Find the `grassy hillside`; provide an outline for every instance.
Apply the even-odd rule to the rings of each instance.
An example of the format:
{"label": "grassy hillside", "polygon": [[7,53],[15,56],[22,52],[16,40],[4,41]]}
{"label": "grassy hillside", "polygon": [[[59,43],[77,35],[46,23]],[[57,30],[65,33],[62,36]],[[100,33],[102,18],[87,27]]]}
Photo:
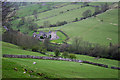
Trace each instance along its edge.
{"label": "grassy hillside", "polygon": [[[8,78],[20,78],[18,77],[24,78],[22,77],[30,78],[30,73],[25,73],[24,75],[23,71],[24,73],[23,69],[32,70],[35,72],[31,73],[31,77],[35,78],[38,77],[44,77],[44,76],[40,76],[36,74],[38,73],[43,73],[45,76],[54,78],[117,78],[118,76],[118,71],[116,70],[108,69],[101,67],[91,65],[87,64],[83,64],[81,65],[78,63],[73,62],[57,61],[44,60],[30,59],[24,59],[10,58],[12,59],[7,58],[3,58],[3,78],[7,77]],[[17,68],[18,70],[19,71],[15,71],[14,68]],[[36,64],[32,64],[35,60]],[[12,73],[13,74],[8,74],[8,73]],[[8,66],[10,67],[7,67]]]}
{"label": "grassy hillside", "polygon": [[[3,62],[3,69],[2,67],[3,78],[35,78],[41,77],[43,78],[47,76],[47,77],[58,78],[94,78],[117,78],[118,76],[118,70],[115,70],[108,68],[101,67],[88,64],[83,63],[81,66],[80,64],[75,62],[59,61],[46,60],[30,59],[11,58],[2,58]],[[19,47],[15,45],[9,43],[3,42],[2,43],[3,45],[2,50],[2,54],[7,54],[24,55],[28,55],[41,56],[45,56],[41,54],[36,52],[27,51],[23,50]],[[118,66],[118,61],[114,60],[106,59],[102,58],[98,60],[95,60],[94,57],[91,57],[83,55],[76,55],[77,57],[77,59],[90,61],[93,62],[103,63],[108,65],[111,66]],[[37,73],[42,73],[45,75],[41,76],[37,75]],[[27,73],[23,73],[25,68],[26,69],[29,71]],[[29,73],[30,69],[31,70],[35,71],[33,73]],[[17,68],[18,70],[19,71],[15,71],[14,68]],[[53,51],[52,53],[48,52],[46,53],[51,54],[53,54]],[[37,64],[33,64],[33,62],[37,62]]]}
{"label": "grassy hillside", "polygon": [[[36,52],[34,52],[23,50],[18,46],[8,43],[4,42],[2,42],[2,47],[3,45],[2,50],[2,54],[8,54],[21,55],[27,55],[40,56],[47,56]],[[112,60],[103,58],[97,59],[99,60],[93,59],[96,57],[92,57],[84,55],[78,55],[76,54],[77,59],[76,57],[76,59],[88,61],[99,63],[103,64],[101,63],[111,66],[117,66],[118,68],[119,64],[118,66],[119,61],[115,60]],[[47,54],[51,54],[54,55],[54,52],[47,52]],[[61,54],[62,54],[62,53],[61,52]]]}
{"label": "grassy hillside", "polygon": [[[2,60],[2,77],[5,78],[45,78],[43,79],[52,78],[118,78],[118,70],[109,68],[112,66],[117,67],[119,67],[119,61],[116,60],[106,59],[105,58],[95,59],[95,57],[91,57],[86,55],[82,55],[76,54],[75,53],[76,59],[93,62],[94,63],[98,63],[108,65],[108,68],[98,66],[85,63],[79,64],[81,63],[74,62],[62,61],[52,60],[48,60],[20,58],[7,58],[3,57]],[[75,36],[76,37],[80,37],[85,41],[87,41],[91,43],[97,43],[103,45],[108,46],[111,41],[114,45],[118,43],[118,19],[117,21],[118,15],[118,11],[117,9],[113,9],[101,14],[100,14],[95,17],[92,17],[81,21],[75,22],[70,23],[63,26],[50,28],[52,29],[50,30],[61,30],[66,33],[69,37],[70,39],[66,42],[71,43]],[[89,9],[90,10],[94,13],[95,7],[85,7],[81,8],[81,4],[77,3],[76,4],[64,3],[41,3],[39,4],[34,4],[22,7],[17,11],[17,17],[25,17],[27,20],[29,16],[32,19],[34,19],[33,22],[38,24],[37,28],[38,27],[42,26],[44,21],[48,21],[52,24],[54,24],[57,22],[65,21],[70,22],[74,20],[76,19],[74,18],[81,18],[83,12]],[[2,42],[2,54],[24,55],[40,56],[44,56],[55,55],[54,52],[45,52],[49,55],[44,55],[40,53],[36,52],[32,52],[31,50],[23,50],[22,47],[17,46],[13,44],[5,42]],[[57,40],[51,40],[51,42],[56,43],[63,43],[63,42],[66,38],[66,36],[60,32],[57,32],[57,34],[60,38]],[[28,24],[26,25],[19,26],[20,31],[23,32],[29,32],[28,35],[32,36],[33,31],[28,28]],[[17,30],[18,28],[17,26],[20,20],[21,19],[17,19],[11,22],[13,27],[12,28]],[[38,13],[38,20],[35,20],[35,17],[32,15],[35,9]],[[49,29],[48,28],[42,29],[44,28],[39,28],[37,33],[42,30],[43,31],[48,31]],[[104,3],[97,4],[99,3],[90,3],[90,5],[100,5]],[[45,12],[41,12],[49,9],[53,9]],[[53,6],[57,7],[59,8],[53,8]],[[34,65],[33,62],[37,62]],[[41,7],[40,5],[45,5]],[[0,31],[2,30],[0,27]]]}
{"label": "grassy hillside", "polygon": [[[76,54],[76,59],[87,61],[94,62],[95,63],[99,63],[108,65],[109,67],[114,66],[119,67],[120,65],[119,66],[119,61],[116,60],[106,59],[105,58],[95,59],[95,57],[88,56],[86,55],[82,55]],[[47,52],[47,54],[50,54],[54,55],[54,52]],[[62,54],[62,53],[61,52],[61,54]]]}
{"label": "grassy hillside", "polygon": [[46,56],[40,53],[34,52],[23,50],[18,46],[8,43],[4,42],[2,42],[2,47],[3,45],[2,50],[2,54],[8,54],[21,55],[27,55],[40,56]]}
{"label": "grassy hillside", "polygon": [[[55,30],[59,30],[60,29],[66,33],[70,38],[71,39],[67,42],[71,43],[72,39],[77,36],[78,37],[80,37],[84,39],[82,40],[88,41],[92,43],[97,43],[103,45],[109,45],[110,42],[114,43],[112,44],[117,44],[118,42],[118,11],[117,9],[114,9],[110,10],[104,13],[100,14],[96,17],[89,18],[81,21],[72,23],[59,27],[52,28]],[[38,31],[40,30],[44,30],[42,29],[38,29]],[[102,20],[103,20],[103,22],[99,21]],[[109,38],[112,40],[107,39]],[[45,29],[48,30],[48,28]]]}
{"label": "grassy hillside", "polygon": [[[54,30],[59,29],[63,30],[70,38],[71,39],[67,42],[71,43],[72,39],[77,36],[83,38],[83,40],[88,41],[92,43],[97,43],[103,45],[109,45],[110,41],[111,42],[114,44],[118,43],[117,29],[118,23],[117,19],[118,15],[118,13],[117,9],[109,11],[108,11],[99,15],[96,17],[91,18],[81,21],[73,23],[68,24],[60,27],[55,27],[53,28]],[[92,13],[94,13],[95,7],[85,7],[81,8],[81,4],[76,3],[78,4],[62,3],[47,3],[45,4],[49,4],[42,7],[51,6],[53,6],[52,7],[57,5],[58,6],[63,5],[67,5],[62,7],[61,7],[50,10],[46,12],[39,13],[37,14],[38,16],[38,21],[32,21],[38,24],[37,28],[43,25],[44,21],[49,21],[51,25],[52,24],[56,24],[58,22],[65,21],[70,22],[74,20],[76,19],[74,18],[78,18],[78,19],[82,17],[82,13],[88,9],[92,11]],[[28,10],[30,10],[32,11],[36,9],[38,11],[43,9],[35,8],[37,6],[40,4],[34,4],[35,5],[30,5],[35,7],[32,8],[34,9],[30,9],[30,7],[27,9],[27,7],[22,8],[19,10],[21,14],[25,14],[22,12],[26,11],[29,12]],[[29,36],[30,35],[34,32],[30,30],[29,29],[27,25],[24,25],[18,28],[22,31],[20,32],[28,32]],[[12,27],[14,29],[18,29],[17,26],[18,24],[20,19],[17,19],[11,22],[13,24]],[[99,5],[104,4],[106,3],[88,3],[91,5]],[[33,15],[26,15],[25,18],[32,17],[30,18],[35,19]],[[59,40],[57,41],[52,41],[54,42],[61,43],[61,41]],[[41,28],[37,30],[44,30]],[[110,5],[113,3],[107,3]],[[103,20],[103,22],[99,21],[102,20]],[[41,6],[41,4],[43,4],[44,3],[40,3]],[[19,16],[19,12],[17,12],[18,14]],[[63,10],[63,13],[59,13],[62,12]],[[24,13],[28,14],[26,12]],[[107,40],[110,39],[112,40]],[[70,11],[67,11],[68,10]]]}
{"label": "grassy hillside", "polygon": [[[43,24],[43,20],[44,21],[48,20],[46,19],[44,19],[44,18],[52,16],[57,15],[63,17],[65,16],[62,16],[67,14],[65,13],[69,14],[68,12],[64,13],[61,15],[60,13],[61,11],[65,11],[75,8],[82,6],[80,5],[66,5],[66,6],[58,8],[51,10],[50,10],[46,12],[38,13],[37,16],[38,14],[38,19],[40,19],[40,20],[36,22],[37,21],[35,21],[39,26]],[[15,19],[17,20],[12,21],[12,24],[14,24],[14,26],[18,24],[20,19]],[[34,15],[29,15],[31,16],[25,16],[25,18],[32,17],[30,18],[35,19],[34,16]],[[24,14],[22,11],[20,12],[23,14]],[[55,19],[57,16],[55,16],[54,18]],[[62,20],[58,19],[60,20],[59,21],[64,21]],[[24,9],[21,10],[26,11]],[[74,12],[75,13],[73,9],[72,12]],[[52,23],[55,23],[53,22],[49,21]],[[74,19],[76,18],[75,16]],[[41,10],[40,8],[39,10]],[[59,20],[55,20],[57,21]],[[41,22],[42,24],[40,24]],[[53,4],[53,6],[54,6],[54,5]],[[29,10],[29,9],[28,8],[28,10]],[[79,12],[79,14],[80,14],[80,13]],[[18,15],[19,15],[19,14],[18,13]],[[71,15],[72,14],[70,14],[70,15]],[[52,17],[52,18],[53,18],[53,17]]]}
{"label": "grassy hillside", "polygon": [[[70,38],[71,38],[70,41],[75,37],[78,36],[82,38],[84,39],[82,40],[88,41],[94,43],[98,43],[104,45],[109,45],[110,42],[114,43],[112,44],[117,44],[118,42],[118,20],[117,22],[118,14],[118,10],[116,9],[112,10],[110,10],[102,14],[101,14],[96,17],[94,17],[81,21],[69,24],[63,26],[62,29],[65,33],[67,33]],[[108,38],[111,38],[111,40],[106,39]],[[103,20],[103,22],[99,21],[102,20]]]}
{"label": "grassy hillside", "polygon": [[[57,3],[48,2],[46,3],[45,3],[32,4],[22,7],[18,10],[17,10],[16,14],[17,12],[17,17],[23,17],[33,15],[34,10],[36,10],[38,13],[44,11],[44,10],[48,10],[48,8],[49,6],[49,9],[53,9],[53,6],[56,5],[60,5],[62,3],[55,2]],[[63,4],[64,4],[64,3],[63,2]],[[28,12],[29,12],[29,13],[28,14]]]}
{"label": "grassy hillside", "polygon": [[[90,7],[92,8],[88,7],[84,7],[86,8],[75,9],[77,10],[72,10],[62,14],[60,14],[57,16],[50,18],[43,20],[45,19],[35,22],[39,25],[43,25],[44,21],[46,21],[46,20],[50,22],[52,24],[54,24],[58,22],[59,20],[59,22],[64,21],[70,22],[71,21],[75,20],[75,18],[81,18],[82,17],[82,13],[87,10],[89,9],[93,12],[92,13],[94,12],[94,8]],[[69,6],[68,5],[68,7],[69,7]]]}

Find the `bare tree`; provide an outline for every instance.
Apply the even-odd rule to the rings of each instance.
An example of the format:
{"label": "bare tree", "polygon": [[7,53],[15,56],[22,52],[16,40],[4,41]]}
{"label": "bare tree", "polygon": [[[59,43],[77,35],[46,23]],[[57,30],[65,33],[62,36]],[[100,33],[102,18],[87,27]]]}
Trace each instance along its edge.
{"label": "bare tree", "polygon": [[46,37],[44,40],[44,46],[48,49],[49,48],[49,44],[50,42],[49,38]]}
{"label": "bare tree", "polygon": [[[10,24],[9,23],[10,18],[14,16],[16,11],[14,10],[13,6],[15,3],[9,2],[2,2],[2,26],[7,26],[8,28]],[[12,7],[13,9],[11,9]]]}

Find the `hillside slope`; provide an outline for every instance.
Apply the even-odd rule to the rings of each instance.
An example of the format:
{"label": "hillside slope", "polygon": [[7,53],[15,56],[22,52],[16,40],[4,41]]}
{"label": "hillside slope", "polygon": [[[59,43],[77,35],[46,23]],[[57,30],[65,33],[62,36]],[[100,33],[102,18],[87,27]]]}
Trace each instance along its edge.
{"label": "hillside slope", "polygon": [[[109,45],[110,42],[114,43],[112,44],[117,44],[118,42],[118,10],[116,9],[112,10],[110,10],[106,12],[101,14],[96,17],[89,18],[82,21],[80,21],[78,22],[65,25],[62,28],[62,30],[67,33],[70,38],[72,39],[76,36],[78,36],[82,38],[84,39],[82,40],[88,41],[94,43],[98,43],[104,45]],[[103,22],[99,21],[102,20],[103,20]]]}
{"label": "hillside slope", "polygon": [[[3,62],[2,60],[3,67],[2,68],[3,78],[46,78],[44,79],[49,78],[118,78],[118,70],[116,70],[108,68],[101,67],[88,64],[83,63],[81,66],[80,63],[73,62],[61,61],[46,60],[30,59],[11,58],[2,58]],[[9,43],[3,42],[2,41],[3,47],[2,54],[7,54],[26,55],[43,56],[42,54],[28,51],[22,50],[21,51],[20,47],[14,45]],[[26,73],[23,72],[25,72],[24,69],[27,69]],[[33,62],[36,62],[36,64],[33,64]],[[14,70],[14,68],[17,68],[17,70]],[[79,57],[78,55],[79,59],[81,59],[80,56]],[[87,55],[86,57],[87,59],[91,59],[89,58],[87,58]],[[32,73],[28,71],[33,71]],[[85,55],[84,58],[85,60]],[[43,75],[38,75],[41,74]]]}

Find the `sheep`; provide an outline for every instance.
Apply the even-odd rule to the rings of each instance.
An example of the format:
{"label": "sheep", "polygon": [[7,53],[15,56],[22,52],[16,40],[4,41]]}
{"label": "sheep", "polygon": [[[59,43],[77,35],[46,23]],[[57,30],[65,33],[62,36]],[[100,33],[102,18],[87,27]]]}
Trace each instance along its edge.
{"label": "sheep", "polygon": [[33,62],[33,64],[36,64],[36,62]]}
{"label": "sheep", "polygon": [[16,68],[13,69],[16,71],[18,71],[18,69]]}

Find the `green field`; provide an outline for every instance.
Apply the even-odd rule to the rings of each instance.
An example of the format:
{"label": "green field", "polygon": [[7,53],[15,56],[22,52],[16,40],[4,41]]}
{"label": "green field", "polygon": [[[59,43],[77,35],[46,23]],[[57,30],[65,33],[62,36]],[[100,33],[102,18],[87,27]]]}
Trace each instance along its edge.
{"label": "green field", "polygon": [[[72,10],[62,14],[60,14],[57,16],[50,18],[41,20],[36,22],[38,25],[42,26],[44,22],[44,21],[48,21],[52,24],[54,24],[58,22],[65,21],[70,22],[74,20],[76,19],[74,18],[81,18],[82,17],[82,13],[87,10],[89,9],[93,12],[92,13],[94,12],[94,8],[90,7],[92,8],[88,7],[84,7],[86,8],[83,8]],[[57,11],[53,10],[54,11],[49,14],[48,15],[48,11],[46,14],[45,12],[43,16],[42,14],[43,17],[45,14],[46,17],[46,15],[50,16],[51,14],[54,15],[53,13],[55,13],[55,15]],[[69,9],[69,6],[65,6],[68,7]],[[70,6],[72,7],[73,5]],[[64,10],[63,8],[62,10]],[[78,6],[78,5],[77,4],[77,6]],[[79,6],[80,6],[80,5],[79,4]],[[74,8],[75,7],[73,7],[73,8]],[[60,9],[59,8],[59,10],[60,10]]]}
{"label": "green field", "polygon": [[[50,9],[53,9],[52,6],[57,5],[61,5],[61,3],[60,3],[56,2],[56,3],[49,2],[45,3],[41,3],[37,4],[32,4],[22,7],[18,10],[17,11],[17,17],[23,17],[32,15],[35,9],[37,12],[41,12],[45,10],[48,10],[48,6]],[[64,4],[66,3],[62,3],[63,4]],[[43,5],[44,5],[44,6],[43,7]],[[29,12],[29,13],[28,14],[28,12]]]}
{"label": "green field", "polygon": [[2,54],[8,54],[21,55],[27,55],[40,56],[46,56],[40,53],[34,52],[23,50],[21,50],[23,49],[15,45],[9,43],[3,42],[2,43],[2,47],[3,45],[2,50]]}
{"label": "green field", "polygon": [[[45,75],[45,76],[53,78],[117,78],[118,76],[118,71],[116,70],[108,69],[101,67],[91,65],[87,64],[83,64],[81,65],[78,63],[73,62],[57,61],[44,60],[30,59],[22,59],[10,58],[12,59],[7,58],[3,58],[3,78],[31,78],[30,75],[30,73],[25,73],[24,75],[23,71],[24,73],[23,69],[32,70],[35,72],[31,73],[31,74],[33,78],[37,78],[42,77],[36,74],[37,73],[44,73]],[[15,71],[14,68],[18,68],[18,71]],[[33,64],[31,63],[36,62],[36,65]],[[10,73],[12,74],[7,74]],[[8,66],[10,67],[7,67]]]}
{"label": "green field", "polygon": [[59,35],[59,39],[55,40],[51,40],[52,43],[57,43],[62,44],[63,42],[64,40],[65,42],[66,36],[65,35],[58,31],[57,32],[58,37]]}
{"label": "green field", "polygon": [[[81,8],[69,11],[66,10],[68,10],[79,7],[81,7],[81,5],[80,5],[72,4],[74,5],[69,5],[59,8],[51,10],[46,12],[36,14],[38,15],[38,19],[41,19],[39,21],[35,21],[35,23],[36,23],[40,26],[42,26],[44,21],[48,21],[52,24],[54,24],[59,21],[59,22],[64,21],[69,21],[67,22],[75,20],[75,18],[79,18],[82,17],[82,13],[86,10],[90,9],[91,10],[92,10],[92,14],[94,12],[94,8],[90,7],[90,8],[89,7]],[[18,25],[20,19],[15,19],[17,20],[12,21],[12,24],[14,24],[14,26],[16,26]],[[35,19],[33,15],[29,15],[31,16],[25,16],[26,20],[28,17],[32,17],[30,18]],[[54,15],[58,15],[47,19],[42,19],[48,17],[53,16]],[[62,14],[59,13],[62,11],[68,11]],[[20,12],[24,14],[22,11]],[[25,11],[24,8],[23,10]],[[14,28],[16,27],[13,27],[13,29]],[[27,13],[26,11],[25,13]]]}
{"label": "green field", "polygon": [[[46,60],[32,59],[28,59],[6,58],[2,58],[3,64],[2,70],[3,78],[35,78],[44,78],[46,76],[50,78],[117,78],[118,76],[118,70],[114,70],[109,68],[105,68],[88,64],[83,63],[81,66],[79,63],[74,62],[60,61]],[[23,50],[19,47],[15,45],[9,43],[3,42],[2,43],[3,45],[2,50],[2,54],[8,54],[23,55],[27,55],[42,56],[46,56],[41,54],[40,53],[28,51]],[[77,59],[90,61],[95,62],[102,63],[106,64],[110,66],[117,66],[118,61],[114,60],[106,59],[102,58],[98,60],[95,60],[94,57],[91,57],[83,55],[76,55],[77,57]],[[22,69],[27,69],[28,71],[32,70],[35,72],[31,73],[27,72],[28,73],[22,73],[25,71]],[[37,73],[42,73],[45,75],[41,76],[37,75]],[[34,65],[31,63],[36,62],[38,63]],[[19,71],[15,71],[14,68],[17,68],[18,70]],[[48,52],[48,54],[54,54],[49,52]]]}
{"label": "green field", "polygon": [[[9,43],[3,42],[2,43],[2,47],[3,45],[2,50],[2,54],[8,54],[21,55],[27,55],[40,56],[47,56],[40,53],[34,52],[23,50],[19,47],[15,45]],[[120,66],[118,64],[119,61],[115,60],[112,60],[103,58],[97,59],[99,60],[93,59],[96,57],[92,57],[85,55],[77,55],[76,53],[76,59],[82,60],[89,61],[93,62],[106,64],[110,66],[118,66],[116,67]],[[47,54],[49,54],[50,56],[50,54],[54,55],[54,52],[47,52]],[[62,54],[62,53],[61,52],[61,54]]]}
{"label": "green field", "polygon": [[[90,5],[101,6],[101,5],[107,3],[105,2],[92,2],[88,4]],[[106,2],[110,5],[113,3],[111,2]]]}
{"label": "green field", "polygon": [[[48,21],[51,24],[55,24],[58,22],[66,21],[71,23],[66,24],[62,26],[55,27],[51,27],[50,29],[51,31],[60,30],[67,34],[70,39],[66,41],[70,45],[75,37],[79,37],[83,39],[83,41],[87,41],[91,43],[94,43],[102,45],[107,47],[110,43],[115,44],[113,45],[118,44],[118,9],[111,9],[105,12],[100,14],[95,17],[91,17],[81,21],[75,22],[71,22],[74,21],[77,17],[79,20],[82,16],[83,12],[87,10],[91,10],[92,14],[95,12],[95,7],[93,7],[89,6],[80,8],[82,7],[83,3],[79,3],[73,4],[65,2],[61,3],[57,2],[50,2],[46,3],[42,3],[32,4],[25,6],[19,7],[21,8],[16,11],[16,17],[21,17],[19,18],[12,21],[11,22],[12,25],[10,27],[16,30],[20,29],[20,32],[25,33],[29,32],[28,33],[29,36],[32,36],[34,31],[38,31],[36,32],[39,33],[39,31],[43,31],[48,32],[50,28],[40,28],[38,27],[43,26],[44,21]],[[20,58],[7,58],[3,57],[2,60],[2,77],[5,78],[43,78],[47,80],[47,78],[118,78],[119,76],[118,70],[109,68],[112,66],[116,67],[120,67],[119,62],[118,60],[115,60],[103,58],[95,59],[97,57],[93,57],[86,55],[75,54],[76,58],[76,59],[80,60],[89,61],[94,63],[98,63],[108,65],[108,68],[106,68],[98,66],[85,63],[79,64],[81,63],[74,62],[62,61],[52,60],[48,60]],[[13,44],[1,41],[2,43],[2,56],[3,54],[16,55],[23,55],[42,56],[46,56],[51,57],[51,55],[55,56],[54,52],[45,51],[47,55],[44,55],[38,52],[32,52],[32,48],[25,50],[21,47]],[[35,26],[39,29],[36,30],[32,30],[28,28],[31,27],[27,23],[18,27],[17,27],[22,16],[23,18],[24,16],[26,20],[33,19],[35,19],[31,21],[39,25]],[[65,41],[67,37],[62,33],[59,31],[57,31],[57,36],[59,36],[59,40],[52,40],[49,42],[53,43],[57,43],[62,44],[64,40]],[[33,14],[34,10],[37,10],[38,20],[36,20]],[[104,3],[99,3],[95,2],[97,3],[90,3],[88,4],[97,6],[96,5],[100,6],[102,4],[106,4]],[[26,73],[24,73],[24,69],[27,69]],[[63,57],[62,54],[63,54],[61,51],[60,56]],[[17,67],[17,71],[13,69]],[[112,2],[107,4],[112,5]],[[2,28],[0,28],[0,33],[2,30]],[[49,10],[45,12],[43,12],[45,10]],[[34,65],[33,62],[37,62]],[[29,72],[32,70],[34,72]],[[44,5],[45,6],[40,6],[40,5]],[[42,47],[40,44],[40,48]],[[2,31],[5,32],[5,31],[6,30]],[[42,43],[42,41],[39,42]],[[95,51],[93,50],[92,50],[90,51]],[[53,7],[58,7],[56,8]],[[40,75],[37,74],[39,73]]]}
{"label": "green field", "polygon": [[[110,42],[114,43],[112,44],[117,44],[118,42],[118,19],[117,21],[118,17],[118,11],[117,9],[114,9],[110,10],[104,13],[100,14],[96,17],[92,17],[88,19],[81,21],[73,23],[67,24],[63,26],[59,27],[55,27],[52,29],[56,30],[60,30],[59,29],[65,32],[70,38],[71,39],[67,42],[70,43],[71,43],[74,37],[81,37],[82,39],[91,43],[97,43],[103,45],[107,45],[105,46],[109,45]],[[40,30],[44,30],[40,28],[39,30],[38,28],[38,32]],[[112,39],[110,40],[106,39],[108,38]],[[103,22],[99,21],[102,20],[103,20]],[[48,30],[48,28],[45,29]]]}
{"label": "green field", "polygon": [[[84,39],[82,40],[88,41],[92,43],[98,43],[102,45],[109,45],[110,42],[114,43],[112,44],[117,44],[118,42],[118,20],[117,22],[118,14],[118,10],[116,9],[112,10],[110,10],[102,14],[101,14],[94,18],[94,17],[81,21],[69,24],[62,26],[61,31],[62,29],[65,33],[69,34],[68,35],[71,39],[68,41],[71,42],[71,41],[74,37],[78,36],[82,38]],[[102,18],[103,22],[98,21],[101,20]],[[108,38],[111,38],[111,40],[106,39]]]}
{"label": "green field", "polygon": [[[58,30],[60,30],[59,29],[65,32],[70,38],[70,40],[68,40],[68,43],[72,43],[71,42],[75,36],[83,38],[83,40],[88,41],[91,43],[97,43],[103,45],[109,45],[110,42],[114,44],[117,44],[118,42],[118,34],[117,36],[118,30],[118,20],[117,22],[118,14],[118,10],[116,9],[112,9],[114,10],[110,10],[104,13],[100,14],[96,17],[89,18],[85,20],[68,24],[64,25],[65,26],[55,27],[51,29]],[[62,5],[66,5],[67,6],[57,8],[50,10],[46,12],[39,13],[36,15],[38,15],[38,19],[41,19],[37,21],[35,20],[34,22],[38,24],[37,28],[38,27],[43,25],[44,21],[49,21],[51,25],[52,24],[56,24],[58,22],[65,21],[70,22],[74,20],[76,18],[80,19],[82,17],[82,13],[88,9],[92,11],[92,15],[94,13],[95,9],[96,8],[87,6],[89,7],[80,8],[81,6],[81,4],[77,3],[78,4],[62,3],[45,3],[50,5],[48,6],[53,6],[52,7],[56,5],[58,6]],[[39,10],[45,10],[46,6],[47,6],[49,5],[43,6],[43,9],[38,9],[38,4],[30,5],[31,6],[35,6],[31,8],[28,6],[29,7],[27,10],[27,7],[24,7],[17,11],[18,15],[21,13],[22,14],[24,14],[25,18],[32,17],[30,18],[34,19],[34,17],[33,15],[26,15],[29,10],[38,10],[38,12],[40,12]],[[32,35],[33,31],[32,30],[31,32],[27,26],[28,25],[24,25],[19,28],[22,31],[20,32],[28,32],[29,35]],[[12,28],[17,30],[18,28],[16,27],[18,24],[20,19],[17,19],[11,22],[13,25],[12,24]],[[62,40],[58,39],[60,40],[51,41],[53,42],[60,43],[66,38],[60,34]],[[104,4],[106,3],[88,3],[91,5],[99,5]],[[38,31],[43,30],[45,29],[39,28]],[[65,12],[61,14],[60,13],[61,11]],[[110,5],[112,5],[112,3],[107,3]],[[99,21],[102,20],[103,20],[103,22]],[[108,40],[108,38],[110,39],[112,40]],[[33,12],[29,13],[31,14]],[[75,10],[70,10],[73,9]],[[71,11],[66,11],[69,10]],[[58,16],[53,16],[56,15]],[[49,17],[52,16],[54,17]],[[45,18],[47,19],[42,19]],[[42,4],[41,2],[40,4]],[[47,17],[49,18],[46,18]]]}
{"label": "green field", "polygon": [[[95,59],[95,57],[88,56],[86,55],[82,55],[76,54],[76,59],[82,60],[85,61],[90,61],[91,62],[105,64],[109,66],[109,67],[114,66],[119,67],[120,65],[119,66],[119,61],[115,60],[105,59],[106,58]],[[53,55],[54,55],[54,52],[47,52],[48,54]],[[61,54],[62,54],[62,53],[61,52]]]}

